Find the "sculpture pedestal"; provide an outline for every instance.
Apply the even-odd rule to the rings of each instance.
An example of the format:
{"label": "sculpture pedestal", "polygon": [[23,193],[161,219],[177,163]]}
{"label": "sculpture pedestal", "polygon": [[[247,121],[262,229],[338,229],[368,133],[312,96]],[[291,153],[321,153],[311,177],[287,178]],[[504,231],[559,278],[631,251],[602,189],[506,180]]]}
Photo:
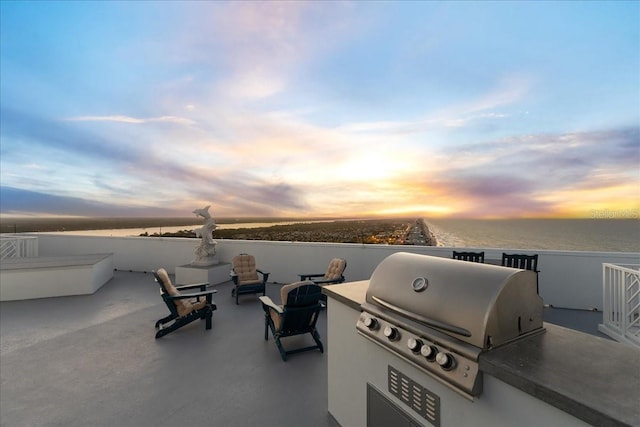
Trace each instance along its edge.
{"label": "sculpture pedestal", "polygon": [[215,265],[205,266],[196,266],[189,264],[175,267],[175,279],[176,285],[181,285],[207,282],[211,285],[217,285],[231,280],[230,274],[231,268],[231,263],[220,263]]}

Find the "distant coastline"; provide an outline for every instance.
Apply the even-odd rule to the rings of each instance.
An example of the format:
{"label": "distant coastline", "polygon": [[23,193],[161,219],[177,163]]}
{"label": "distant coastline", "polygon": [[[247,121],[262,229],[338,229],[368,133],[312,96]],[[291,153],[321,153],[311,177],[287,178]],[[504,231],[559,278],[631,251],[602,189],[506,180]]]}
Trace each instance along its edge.
{"label": "distant coastline", "polygon": [[[140,228],[157,229],[161,227],[170,227],[191,226],[198,227],[202,225],[202,218],[194,217],[129,217],[12,217],[0,216],[0,233],[72,231],[118,229],[136,229]],[[331,221],[340,219],[312,219],[257,217],[249,217],[245,218],[228,218],[216,219],[218,225],[261,223],[267,224],[272,223],[320,221]]]}
{"label": "distant coastline", "polygon": [[[640,221],[636,219],[515,219],[490,220],[468,219],[427,219],[423,220],[428,231],[428,242],[420,243],[444,247],[487,248],[513,248],[525,250],[561,250],[640,253]],[[112,236],[137,236],[145,232],[149,235],[164,235],[168,232],[190,231],[202,225],[202,220],[194,217],[178,218],[12,218],[0,217],[0,228],[2,233],[41,232],[62,232],[73,234]],[[321,231],[313,241],[340,241],[340,231],[330,231],[330,224],[355,222],[359,224],[381,222],[399,222],[415,223],[417,219],[332,219],[262,218],[226,218],[217,220],[219,227],[214,234],[214,238],[273,240],[277,234],[282,234],[282,239],[293,241],[306,241],[304,235],[282,227],[297,225],[300,232],[314,228]],[[378,226],[378,233],[368,232],[358,224],[348,241],[360,243],[397,244],[398,240]],[[228,229],[244,230],[226,235]],[[315,222],[328,224],[327,226],[307,225]],[[330,234],[334,235],[332,239],[327,238]],[[255,227],[252,232],[247,229]]]}
{"label": "distant coastline", "polygon": [[[412,245],[435,245],[435,240],[431,235],[424,220],[391,219],[379,220],[364,220],[309,221],[301,222],[269,224],[259,227],[249,227],[245,224],[224,224],[214,232],[214,239],[251,240],[315,242],[377,244]],[[155,233],[143,233],[149,237],[195,237],[193,230],[180,230],[175,232]]]}
{"label": "distant coastline", "polygon": [[[435,245],[436,240],[423,219],[362,219],[310,220],[306,219],[279,221],[270,218],[257,222],[245,222],[253,219],[220,220],[213,237],[217,239],[291,241],[348,243],[416,245]],[[65,219],[54,219],[50,221],[43,219],[31,222],[26,221],[12,227],[20,232],[51,232],[78,235],[148,237],[179,237],[196,238],[194,229],[201,226],[201,219],[172,218],[170,222],[159,219],[129,218],[120,220],[116,218],[84,219],[79,220]],[[3,224],[3,232],[14,232],[10,224]],[[113,228],[116,225],[129,228]]]}

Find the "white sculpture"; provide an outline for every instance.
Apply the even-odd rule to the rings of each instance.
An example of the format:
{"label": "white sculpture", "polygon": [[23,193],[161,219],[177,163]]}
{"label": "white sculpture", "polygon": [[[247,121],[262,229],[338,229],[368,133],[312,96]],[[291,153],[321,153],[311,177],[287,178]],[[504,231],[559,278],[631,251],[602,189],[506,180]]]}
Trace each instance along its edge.
{"label": "white sculpture", "polygon": [[210,205],[200,209],[196,209],[192,212],[197,216],[200,216],[204,218],[204,223],[202,227],[194,230],[196,237],[201,237],[201,243],[195,250],[196,259],[190,264],[196,266],[207,266],[219,263],[214,258],[216,251],[215,247],[217,243],[213,238],[213,233],[217,227],[215,221],[208,212]]}

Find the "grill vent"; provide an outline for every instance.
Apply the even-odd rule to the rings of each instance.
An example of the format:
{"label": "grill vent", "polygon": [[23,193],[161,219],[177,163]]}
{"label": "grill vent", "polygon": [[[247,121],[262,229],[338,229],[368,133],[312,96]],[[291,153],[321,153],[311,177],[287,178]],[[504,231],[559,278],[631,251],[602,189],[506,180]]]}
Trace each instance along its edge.
{"label": "grill vent", "polygon": [[440,427],[440,398],[438,396],[414,381],[388,364],[388,391],[392,394],[436,427]]}

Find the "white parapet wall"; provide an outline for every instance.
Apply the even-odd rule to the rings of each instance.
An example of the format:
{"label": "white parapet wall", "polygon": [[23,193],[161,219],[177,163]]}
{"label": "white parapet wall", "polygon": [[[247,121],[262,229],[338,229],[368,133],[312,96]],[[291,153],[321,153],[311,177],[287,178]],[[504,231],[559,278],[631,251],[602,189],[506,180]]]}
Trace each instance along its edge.
{"label": "white parapet wall", "polygon": [[9,259],[3,260],[0,266],[0,301],[8,301],[76,295],[93,294],[113,277],[113,254],[85,254],[83,255],[69,255],[42,257]]}
{"label": "white parapet wall", "polygon": [[[369,279],[376,266],[385,258],[393,253],[401,251],[450,258],[454,248],[442,247],[398,245],[382,245],[236,240],[219,239],[216,248],[216,257],[222,262],[230,262],[234,256],[240,253],[249,253],[255,256],[258,268],[270,273],[269,282],[288,283],[299,280],[299,273],[324,273],[331,259],[337,257],[347,259],[346,280],[353,281]],[[602,263],[627,264],[640,264],[640,253],[570,251],[480,248],[466,248],[470,250],[483,250],[487,260],[500,260],[503,252],[531,254],[539,254],[539,291],[545,304],[566,308],[603,310]],[[39,251],[42,256],[75,255],[100,252],[113,252],[114,269],[149,272],[163,266],[170,273],[175,273],[176,267],[187,264],[194,260],[194,251],[199,241],[187,238],[77,236],[48,233],[33,233],[39,237]]]}

